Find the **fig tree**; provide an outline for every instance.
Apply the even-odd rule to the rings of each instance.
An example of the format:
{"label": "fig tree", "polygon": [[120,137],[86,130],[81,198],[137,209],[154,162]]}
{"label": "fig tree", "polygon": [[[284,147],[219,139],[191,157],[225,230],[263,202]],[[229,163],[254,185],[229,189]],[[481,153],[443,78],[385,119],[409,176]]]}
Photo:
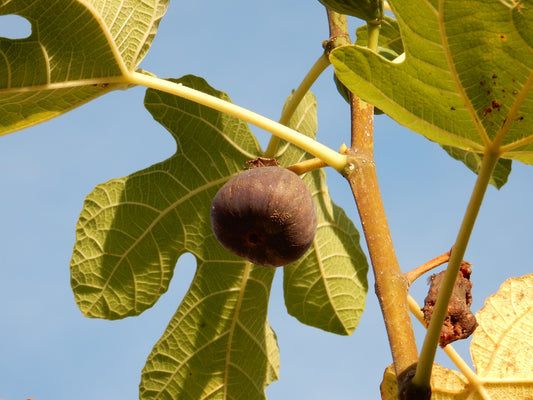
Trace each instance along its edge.
{"label": "fig tree", "polygon": [[288,264],[300,258],[312,244],[317,228],[317,213],[310,190],[298,175],[287,169],[276,166],[266,166],[246,170],[233,177],[217,192],[212,203],[210,216],[213,231],[218,241],[228,250],[256,264],[268,267],[276,267]]}

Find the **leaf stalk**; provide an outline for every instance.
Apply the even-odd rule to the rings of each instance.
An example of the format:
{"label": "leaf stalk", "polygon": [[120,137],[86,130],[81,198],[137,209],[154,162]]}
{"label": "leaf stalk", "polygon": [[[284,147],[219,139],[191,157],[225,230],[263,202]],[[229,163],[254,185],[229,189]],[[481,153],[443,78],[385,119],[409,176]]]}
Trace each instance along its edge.
{"label": "leaf stalk", "polygon": [[441,331],[446,315],[449,301],[451,297],[457,276],[478,214],[495,166],[499,158],[499,151],[493,150],[490,146],[486,148],[480,170],[461,225],[450,258],[441,286],[437,299],[430,323],[425,337],[415,375],[412,381],[413,385],[421,387],[429,387],[432,367],[439,341]]}
{"label": "leaf stalk", "polygon": [[269,132],[297,146],[318,158],[322,160],[328,165],[341,172],[345,169],[347,157],[324,145],[311,138],[268,118],[232,103],[207,94],[197,90],[166,80],[137,72],[131,72],[128,77],[129,82],[133,84],[145,86],[181,97],[233,116],[252,124]]}

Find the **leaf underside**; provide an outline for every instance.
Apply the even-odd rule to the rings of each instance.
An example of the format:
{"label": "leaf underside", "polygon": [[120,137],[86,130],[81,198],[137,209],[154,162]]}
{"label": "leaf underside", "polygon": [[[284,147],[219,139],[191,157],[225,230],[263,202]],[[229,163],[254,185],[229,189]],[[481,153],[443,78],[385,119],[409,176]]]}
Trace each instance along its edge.
{"label": "leaf underside", "polygon": [[[277,378],[279,359],[275,336],[267,321],[267,307],[274,270],[253,265],[230,253],[219,244],[212,233],[209,218],[211,201],[219,187],[243,168],[246,161],[263,155],[259,145],[246,124],[235,118],[168,94],[149,89],[145,98],[145,107],[174,137],[177,143],[177,152],[168,159],[136,173],[98,185],[86,198],[77,227],[77,237],[71,262],[71,279],[76,301],[84,314],[91,317],[113,319],[137,315],[153,305],[167,289],[179,256],[188,251],[197,259],[197,271],[189,289],[163,335],[154,347],[143,370],[140,390],[142,399],[162,398],[223,398],[264,399],[264,387]],[[319,226],[313,247],[292,267],[301,270],[303,277],[292,276],[291,285],[300,289],[298,293],[286,292],[287,307],[303,322],[340,334],[350,334],[356,327],[365,302],[367,264],[359,245],[357,232],[345,214],[333,204],[326,189],[324,171],[316,171],[303,178],[311,189],[318,209]],[[316,133],[316,103],[313,95],[308,94],[290,122],[291,126],[308,135]],[[277,158],[283,167],[308,157],[299,149],[282,141]],[[178,82],[229,101],[227,95],[212,88],[200,78],[186,76]],[[313,289],[304,294],[302,287],[312,283]]]}
{"label": "leaf underside", "polygon": [[401,124],[439,144],[481,154],[487,149],[497,152],[504,158],[513,159],[529,164],[533,163],[533,52],[533,4],[530,0],[521,2],[448,0],[440,2],[414,1],[389,1],[398,20],[405,52],[405,59],[392,62],[360,46],[347,46],[336,49],[330,55],[336,74],[342,83],[361,98],[378,107]]}
{"label": "leaf underside", "polygon": [[[399,25],[397,21],[390,17],[386,16],[383,20],[381,26],[378,44],[378,54],[390,61],[392,61],[401,55],[404,51],[403,43],[401,38]],[[451,157],[462,162],[472,171],[477,174],[479,171],[483,157],[483,155],[475,152],[465,150],[451,146],[443,145],[442,147]],[[507,159],[500,159],[496,164],[490,182],[494,186],[499,189],[505,184],[511,171],[512,161]],[[357,29],[357,36],[356,45],[366,47],[368,42],[368,31],[364,25]],[[383,113],[378,108],[376,114]]]}
{"label": "leaf underside", "polygon": [[0,136],[43,122],[62,114],[114,89],[127,87],[123,75],[135,69],[147,52],[155,35],[158,25],[168,6],[168,0],[125,0],[120,2],[84,1],[71,0],[51,2],[44,0],[16,0],[0,5],[0,15],[16,14],[30,21],[32,28],[31,36],[23,39],[0,38]]}

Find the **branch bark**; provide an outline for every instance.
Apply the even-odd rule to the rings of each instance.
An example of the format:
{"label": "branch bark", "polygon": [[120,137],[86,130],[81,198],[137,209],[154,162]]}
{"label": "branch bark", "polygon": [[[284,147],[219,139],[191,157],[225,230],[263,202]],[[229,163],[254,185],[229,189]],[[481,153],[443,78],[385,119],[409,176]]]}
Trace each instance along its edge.
{"label": "branch bark", "polygon": [[401,270],[395,252],[385,211],[380,192],[373,154],[373,107],[352,95],[351,101],[352,119],[352,137],[351,146],[346,152],[348,159],[350,173],[347,177],[357,206],[368,248],[375,278],[375,290],[380,304],[386,327],[398,383],[398,387],[402,388],[406,380],[411,377],[418,360],[418,353],[409,311],[408,300],[408,282]]}
{"label": "branch bark", "polygon": [[[387,332],[397,378],[400,397],[403,389],[413,376],[418,360],[418,353],[408,305],[408,293],[409,283],[400,268],[395,252],[380,192],[374,160],[373,141],[373,127],[374,107],[350,93],[351,125],[351,147],[344,152],[348,158],[344,174],[350,185],[357,206],[373,269],[375,280],[375,289],[381,308]],[[328,18],[330,30],[330,39],[325,45],[326,53],[336,47],[350,44],[347,26],[346,16],[335,13],[328,10]],[[369,36],[373,37],[369,45],[372,50],[377,51],[377,40],[380,26],[369,26]]]}

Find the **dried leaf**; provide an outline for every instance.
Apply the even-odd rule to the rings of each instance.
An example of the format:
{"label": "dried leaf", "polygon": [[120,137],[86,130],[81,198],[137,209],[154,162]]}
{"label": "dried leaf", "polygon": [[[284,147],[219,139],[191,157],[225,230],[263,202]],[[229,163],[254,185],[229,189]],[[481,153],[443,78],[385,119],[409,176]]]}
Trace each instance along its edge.
{"label": "dried leaf", "polygon": [[[434,364],[431,381],[432,393],[432,400],[451,400],[472,399],[495,400],[533,400],[533,361],[531,357],[533,350],[533,273],[520,278],[511,278],[504,282],[497,293],[488,298],[483,308],[476,315],[479,325],[473,336],[471,347],[471,353],[477,373],[469,378],[460,373]],[[393,400],[397,398],[396,378],[393,367],[389,366],[385,371],[381,387],[382,399]]]}

